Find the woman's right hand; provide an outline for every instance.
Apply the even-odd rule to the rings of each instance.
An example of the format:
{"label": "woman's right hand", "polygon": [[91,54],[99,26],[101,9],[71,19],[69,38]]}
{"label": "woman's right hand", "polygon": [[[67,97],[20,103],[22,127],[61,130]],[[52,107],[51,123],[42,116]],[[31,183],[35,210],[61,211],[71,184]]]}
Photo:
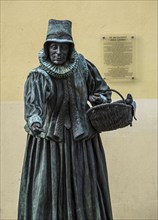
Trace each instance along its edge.
{"label": "woman's right hand", "polygon": [[36,122],[32,124],[31,129],[33,133],[33,134],[37,134],[43,131],[41,124],[37,122]]}

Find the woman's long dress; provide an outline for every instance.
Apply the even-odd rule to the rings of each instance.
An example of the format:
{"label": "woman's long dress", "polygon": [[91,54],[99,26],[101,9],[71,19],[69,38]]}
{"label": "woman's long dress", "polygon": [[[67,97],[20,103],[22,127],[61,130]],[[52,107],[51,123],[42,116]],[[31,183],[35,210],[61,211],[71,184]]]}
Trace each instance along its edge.
{"label": "woman's long dress", "polygon": [[[65,109],[63,121],[59,118],[60,114],[58,113],[56,121],[61,122],[60,127],[62,131],[62,138],[58,140],[40,135],[35,136],[28,132],[25,156],[24,158],[20,191],[18,215],[18,220],[112,220],[112,214],[108,181],[106,162],[102,143],[99,134],[92,132],[90,137],[84,138],[84,136],[78,139],[74,137],[75,122],[72,122],[76,117],[71,115],[75,108],[71,110],[71,99],[75,97],[69,97],[65,103]],[[68,79],[75,77],[75,75],[67,77],[66,79],[54,79],[50,77],[56,88],[56,103],[54,103],[54,94],[48,99],[49,103],[43,98],[49,96],[48,91],[51,93],[47,86],[48,80],[41,74],[36,72],[30,75],[25,86],[25,115],[26,121],[35,113],[40,112],[40,116],[43,120],[42,109],[42,105],[51,107],[43,110],[44,114],[51,111],[54,112],[56,107],[60,111],[61,103],[64,104],[65,96],[65,88],[69,90],[69,87],[64,87],[65,83],[69,86]],[[52,123],[49,127],[45,125],[44,129],[47,129],[47,133],[55,132],[56,128],[52,129],[53,125],[53,119],[54,115],[49,116],[49,120],[51,117]],[[107,89],[107,85],[103,83],[95,87],[95,92],[103,91],[101,88]],[[88,63],[89,72],[94,80],[94,67]],[[92,87],[97,84],[92,83],[92,79],[88,78]],[[66,95],[69,96],[72,93],[67,93]],[[81,109],[78,106],[80,115]],[[58,133],[60,137],[60,128]],[[51,131],[48,131],[50,127]]]}

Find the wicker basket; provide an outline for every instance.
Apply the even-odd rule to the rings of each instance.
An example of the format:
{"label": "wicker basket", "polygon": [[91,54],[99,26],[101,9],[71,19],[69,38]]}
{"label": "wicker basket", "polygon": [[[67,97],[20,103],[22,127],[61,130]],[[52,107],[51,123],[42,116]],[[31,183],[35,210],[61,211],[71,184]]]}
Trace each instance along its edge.
{"label": "wicker basket", "polygon": [[134,101],[130,104],[126,104],[126,101],[120,93],[115,90],[111,89],[109,90],[115,92],[123,99],[112,103],[101,104],[93,107],[88,110],[87,113],[87,114],[92,125],[98,132],[114,130],[125,127],[129,125],[132,126],[133,117],[136,119],[134,115],[135,108],[134,110],[135,103]]}

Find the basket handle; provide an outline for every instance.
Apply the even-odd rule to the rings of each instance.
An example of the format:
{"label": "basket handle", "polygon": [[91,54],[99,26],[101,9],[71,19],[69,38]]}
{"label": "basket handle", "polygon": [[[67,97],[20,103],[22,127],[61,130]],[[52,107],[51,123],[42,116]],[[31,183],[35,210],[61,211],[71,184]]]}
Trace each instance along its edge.
{"label": "basket handle", "polygon": [[124,97],[116,90],[112,89],[107,89],[104,94],[109,91],[115,92],[116,93],[121,97],[123,101],[125,101]]}

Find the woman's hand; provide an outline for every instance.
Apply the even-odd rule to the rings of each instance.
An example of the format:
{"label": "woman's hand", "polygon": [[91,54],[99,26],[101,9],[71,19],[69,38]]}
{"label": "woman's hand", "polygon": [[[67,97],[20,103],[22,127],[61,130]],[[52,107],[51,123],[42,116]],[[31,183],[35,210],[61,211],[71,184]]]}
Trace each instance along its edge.
{"label": "woman's hand", "polygon": [[31,129],[33,133],[33,134],[37,134],[43,131],[41,124],[37,122],[36,122],[32,124]]}
{"label": "woman's hand", "polygon": [[94,93],[94,95],[90,95],[89,97],[89,101],[93,104],[92,105],[102,104],[100,103],[106,103],[107,101],[106,97],[101,94],[97,93]]}

